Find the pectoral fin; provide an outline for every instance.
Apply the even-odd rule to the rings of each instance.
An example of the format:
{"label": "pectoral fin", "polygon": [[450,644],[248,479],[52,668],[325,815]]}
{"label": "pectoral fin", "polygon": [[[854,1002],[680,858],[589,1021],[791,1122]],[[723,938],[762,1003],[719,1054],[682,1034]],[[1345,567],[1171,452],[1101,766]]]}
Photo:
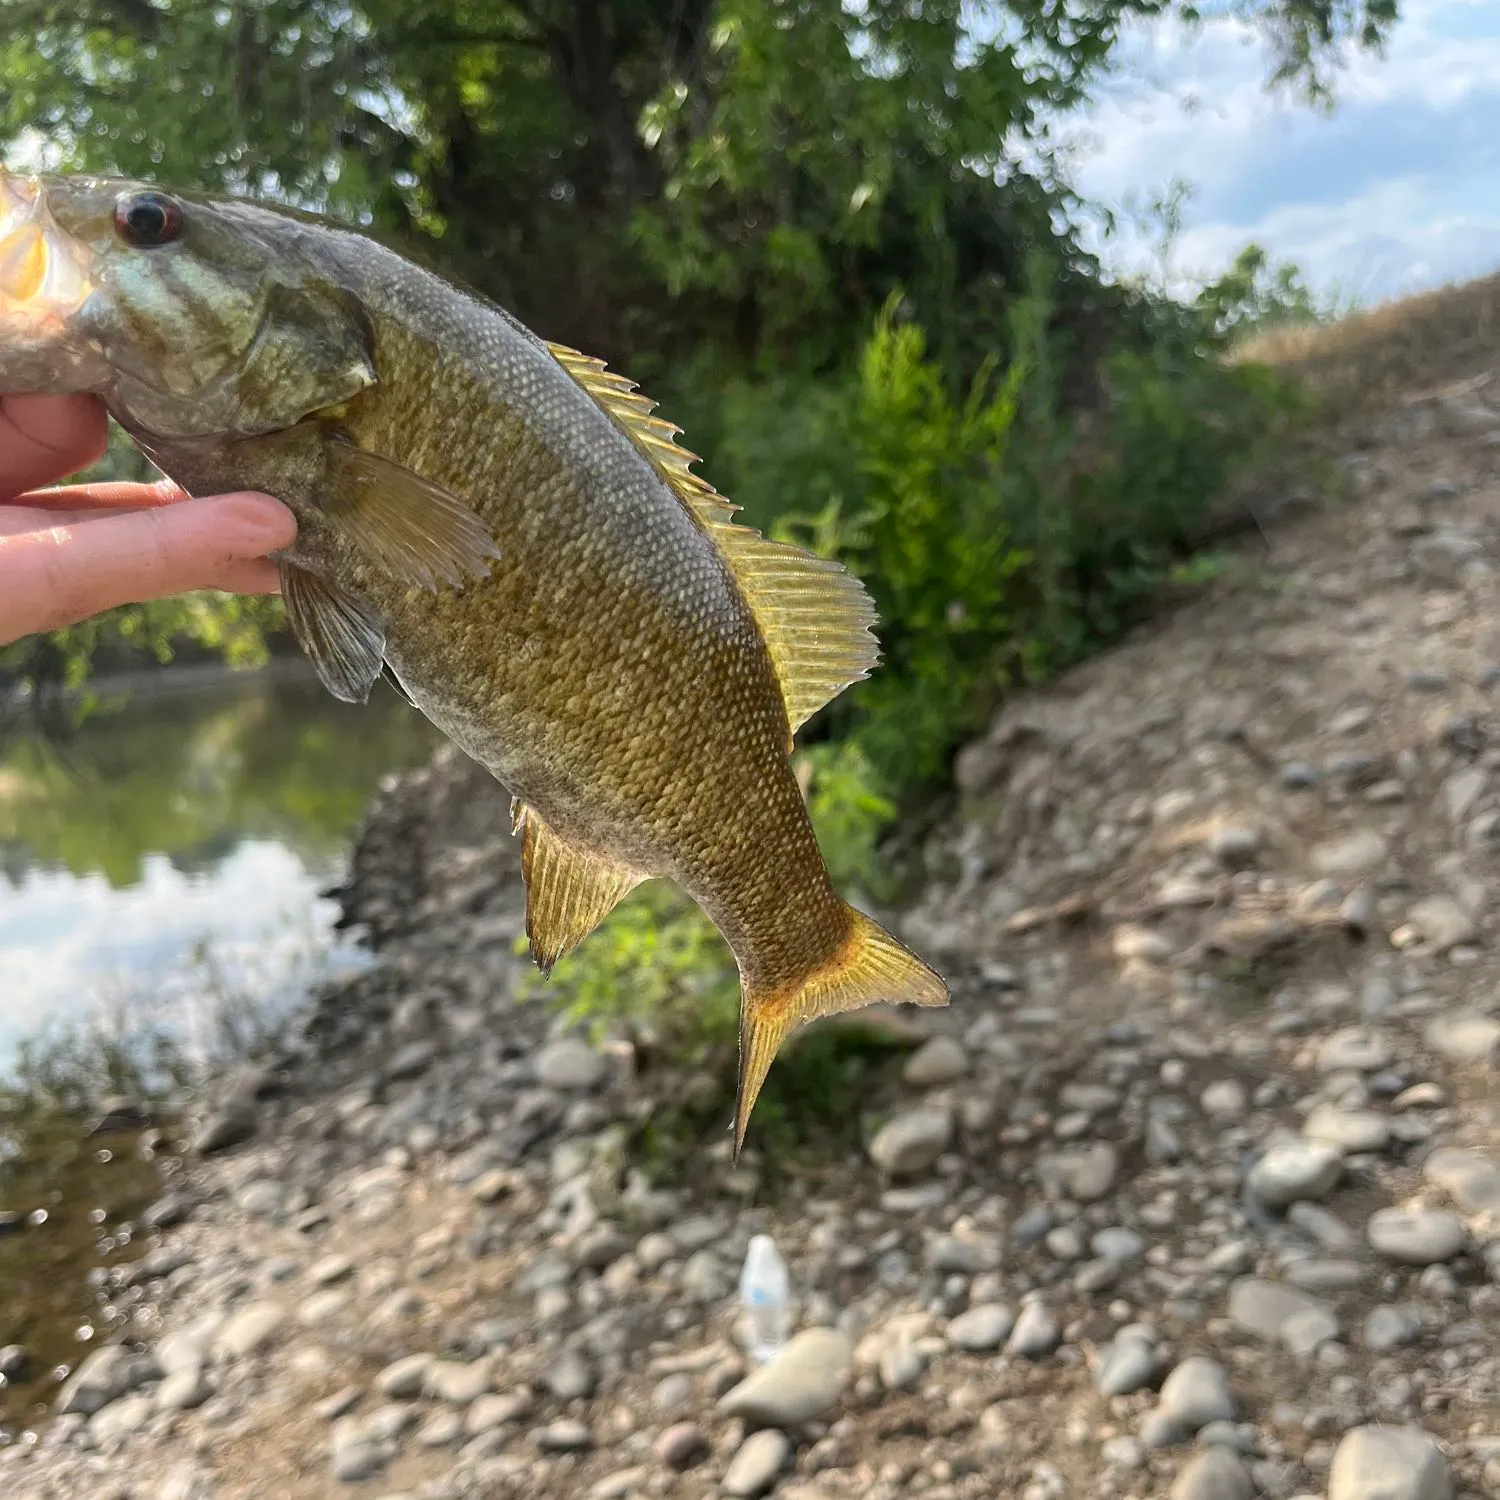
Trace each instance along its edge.
{"label": "pectoral fin", "polygon": [[367,607],[308,571],[284,562],[280,564],[281,589],[289,621],[302,648],[312,662],[326,689],[336,698],[350,703],[364,703],[382,668],[385,641],[384,628],[378,617]]}
{"label": "pectoral fin", "polygon": [[522,866],[527,889],[527,933],[535,962],[545,975],[557,960],[583,940],[645,876],[625,866],[615,865],[567,841],[550,828],[530,806],[517,800],[512,807],[513,831],[523,831]]}
{"label": "pectoral fin", "polygon": [[486,577],[490,561],[500,556],[500,549],[489,529],[468,505],[444,487],[396,463],[341,439],[330,445],[331,495],[339,497],[325,502],[325,512],[378,566],[397,580],[435,592],[442,583],[460,587],[467,580]]}

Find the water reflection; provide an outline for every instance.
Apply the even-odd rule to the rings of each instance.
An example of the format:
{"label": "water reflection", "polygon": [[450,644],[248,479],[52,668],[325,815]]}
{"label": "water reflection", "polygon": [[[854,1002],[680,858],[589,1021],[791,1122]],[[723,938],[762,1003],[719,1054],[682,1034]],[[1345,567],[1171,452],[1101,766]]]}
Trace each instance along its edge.
{"label": "water reflection", "polygon": [[12,1058],[17,1040],[47,1024],[90,1017],[112,1006],[145,1006],[152,1024],[167,1018],[189,1033],[204,1021],[195,1008],[206,954],[233,991],[291,999],[314,968],[348,960],[328,937],[334,908],[316,894],[340,868],[349,837],[384,774],[424,761],[438,741],[435,730],[384,686],[361,708],[337,703],[312,681],[256,674],[208,688],[141,697],[86,726],[60,760],[35,743],[16,745],[0,763],[0,1070]]}

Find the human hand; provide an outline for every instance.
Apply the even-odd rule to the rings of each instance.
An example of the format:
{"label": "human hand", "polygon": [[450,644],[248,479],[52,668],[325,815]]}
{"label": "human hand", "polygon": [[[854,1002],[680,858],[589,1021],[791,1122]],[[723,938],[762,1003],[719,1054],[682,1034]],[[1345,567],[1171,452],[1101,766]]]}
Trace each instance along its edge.
{"label": "human hand", "polygon": [[0,647],[28,634],[69,626],[115,606],[205,589],[264,594],[278,590],[278,572],[265,554],[292,544],[297,525],[289,509],[270,497],[251,493],[192,498],[172,484],[99,484],[35,490],[92,463],[105,451],[108,421],[102,405],[92,397],[0,395]]}

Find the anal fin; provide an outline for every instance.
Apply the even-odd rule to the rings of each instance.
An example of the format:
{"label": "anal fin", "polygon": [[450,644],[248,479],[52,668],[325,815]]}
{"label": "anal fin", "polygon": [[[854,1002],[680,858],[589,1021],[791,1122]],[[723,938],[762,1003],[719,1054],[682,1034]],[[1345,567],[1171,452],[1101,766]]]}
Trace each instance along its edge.
{"label": "anal fin", "polygon": [[518,800],[512,806],[513,831],[522,831],[522,866],[527,892],[526,930],[534,960],[545,975],[559,959],[591,933],[629,892],[647,877],[633,869],[610,862],[567,841],[548,826],[534,808]]}
{"label": "anal fin", "polygon": [[365,703],[383,665],[385,638],[384,625],[370,608],[310,572],[283,561],[279,566],[281,589],[287,615],[297,639],[314,666],[326,690],[341,702]]}
{"label": "anal fin", "polygon": [[781,1045],[794,1030],[812,1020],[882,1002],[943,1006],[950,1000],[946,985],[936,973],[870,918],[850,907],[851,932],[836,954],[799,980],[767,991],[742,979],[739,1077],[734,1128],[736,1158],[742,1148],[751,1112]]}

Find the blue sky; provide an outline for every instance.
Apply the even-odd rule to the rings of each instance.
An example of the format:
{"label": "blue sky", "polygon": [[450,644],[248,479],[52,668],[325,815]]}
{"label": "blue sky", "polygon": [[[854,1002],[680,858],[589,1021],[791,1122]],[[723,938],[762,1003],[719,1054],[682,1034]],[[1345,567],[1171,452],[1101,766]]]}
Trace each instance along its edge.
{"label": "blue sky", "polygon": [[[1267,89],[1269,60],[1254,30],[1229,18],[1211,20],[1192,33],[1173,20],[1140,25],[1127,33],[1120,70],[1099,89],[1096,107],[1062,127],[1073,183],[1088,197],[1121,211],[1131,198],[1147,203],[1181,178],[1194,188],[1171,259],[1170,278],[1182,287],[1218,273],[1249,240],[1300,266],[1313,287],[1369,303],[1500,269],[1500,4],[1495,0],[1406,0],[1383,57],[1356,55],[1336,81],[1337,109],[1329,116]],[[1126,226],[1104,252],[1108,264],[1124,273],[1151,267],[1155,254],[1147,233]]]}

